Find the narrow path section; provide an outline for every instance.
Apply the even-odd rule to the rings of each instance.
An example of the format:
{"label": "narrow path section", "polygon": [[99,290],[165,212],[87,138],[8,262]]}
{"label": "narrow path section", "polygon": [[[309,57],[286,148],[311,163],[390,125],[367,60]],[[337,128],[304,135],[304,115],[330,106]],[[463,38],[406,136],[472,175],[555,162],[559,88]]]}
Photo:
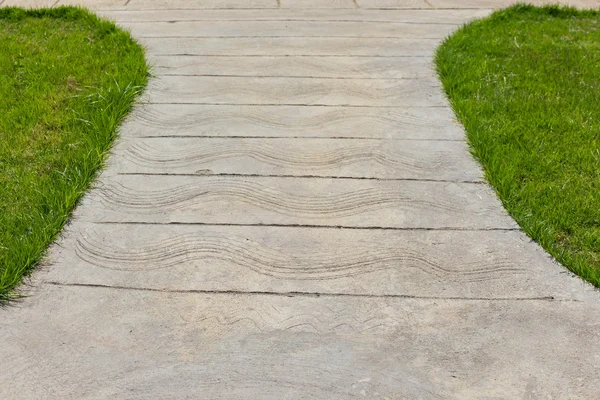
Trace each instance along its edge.
{"label": "narrow path section", "polygon": [[[508,5],[512,1],[394,0],[52,0],[6,1],[2,4],[41,5],[85,4],[127,28],[145,45],[156,76],[124,127],[107,169],[76,211],[73,220],[27,289],[30,296],[2,310],[0,321],[0,399],[124,399],[352,399],[596,398],[599,380],[600,300],[598,292],[564,270],[521,232],[484,181],[443,94],[431,64],[434,50],[442,39],[466,21],[489,14],[492,7]],[[596,0],[572,0],[574,6],[597,6]]]}

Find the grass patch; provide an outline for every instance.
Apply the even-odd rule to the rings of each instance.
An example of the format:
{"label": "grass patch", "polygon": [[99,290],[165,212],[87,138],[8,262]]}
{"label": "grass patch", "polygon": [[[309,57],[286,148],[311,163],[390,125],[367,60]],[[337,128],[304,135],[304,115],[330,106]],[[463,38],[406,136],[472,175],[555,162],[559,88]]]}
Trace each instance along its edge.
{"label": "grass patch", "polygon": [[526,233],[569,269],[595,285],[600,287],[600,13],[556,6],[539,7],[518,5],[495,12],[488,18],[470,23],[445,40],[436,53],[437,69],[446,92],[458,118],[464,125],[473,153],[483,166],[487,178],[496,190],[505,207]]}
{"label": "grass patch", "polygon": [[56,238],[72,210],[99,170],[115,136],[119,123],[131,108],[137,95],[147,82],[148,71],[143,49],[133,41],[128,33],[117,28],[113,23],[100,19],[86,10],[72,7],[61,7],[54,9],[25,10],[18,8],[0,8],[0,263],[0,302],[15,296],[15,287],[40,259],[50,242]]}

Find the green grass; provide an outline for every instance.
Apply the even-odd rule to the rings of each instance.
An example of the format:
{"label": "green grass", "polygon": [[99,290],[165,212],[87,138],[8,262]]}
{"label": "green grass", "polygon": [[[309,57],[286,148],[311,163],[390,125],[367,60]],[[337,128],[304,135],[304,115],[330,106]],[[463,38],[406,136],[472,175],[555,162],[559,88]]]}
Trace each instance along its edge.
{"label": "green grass", "polygon": [[128,33],[82,9],[70,7],[62,7],[54,9],[27,10],[16,8],[0,8],[0,302],[16,296],[15,287],[35,266],[52,240],[56,237],[67,220],[71,211],[96,175],[113,140],[120,122],[130,109],[136,97],[147,81],[148,71],[143,49],[133,41]]}
{"label": "green grass", "polygon": [[554,6],[540,8],[523,5],[518,5],[494,13],[488,18],[470,23],[445,40],[436,53],[436,63],[442,83],[458,118],[464,125],[473,153],[483,166],[487,178],[508,210],[526,233],[569,269],[595,285],[600,287],[600,13],[596,11],[582,11]]}

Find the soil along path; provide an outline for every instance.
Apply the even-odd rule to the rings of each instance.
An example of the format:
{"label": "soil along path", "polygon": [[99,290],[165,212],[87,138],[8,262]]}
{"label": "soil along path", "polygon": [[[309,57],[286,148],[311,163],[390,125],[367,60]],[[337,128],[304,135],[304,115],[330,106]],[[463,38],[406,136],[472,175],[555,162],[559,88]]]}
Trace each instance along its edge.
{"label": "soil along path", "polygon": [[[313,1],[256,0],[130,1],[91,0],[83,3],[131,30],[147,48],[157,76],[121,132],[121,139],[95,189],[87,195],[60,241],[51,249],[47,264],[34,274],[27,298],[4,309],[0,321],[0,397],[14,399],[48,398],[99,399],[112,398],[305,399],[394,398],[596,398],[600,361],[600,294],[554,262],[521,232],[482,179],[444,97],[430,61],[440,40],[463,22],[489,14],[487,7],[511,2],[431,0]],[[595,6],[595,1],[580,1],[573,4]]]}

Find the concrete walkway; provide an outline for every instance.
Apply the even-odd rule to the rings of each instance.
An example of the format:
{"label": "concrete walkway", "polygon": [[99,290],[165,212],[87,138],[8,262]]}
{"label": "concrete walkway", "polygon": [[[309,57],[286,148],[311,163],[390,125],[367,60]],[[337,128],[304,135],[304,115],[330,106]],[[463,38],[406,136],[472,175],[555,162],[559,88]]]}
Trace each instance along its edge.
{"label": "concrete walkway", "polygon": [[[75,219],[32,280],[29,297],[0,311],[0,399],[597,399],[600,380],[600,294],[552,260],[519,230],[481,177],[481,170],[468,153],[462,129],[456,124],[432,68],[432,54],[441,39],[467,20],[489,14],[488,7],[509,5],[510,1],[427,0],[181,0],[83,1],[128,29],[145,45],[157,76],[126,125],[107,170],[77,211]],[[581,0],[572,4],[594,6],[599,2]]]}

